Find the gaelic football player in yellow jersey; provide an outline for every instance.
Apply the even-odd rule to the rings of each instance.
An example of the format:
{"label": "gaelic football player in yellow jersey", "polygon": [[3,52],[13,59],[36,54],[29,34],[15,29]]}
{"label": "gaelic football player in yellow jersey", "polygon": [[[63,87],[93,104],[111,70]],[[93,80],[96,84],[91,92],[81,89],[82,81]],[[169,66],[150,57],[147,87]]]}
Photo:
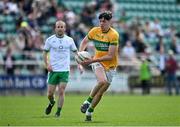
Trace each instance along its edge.
{"label": "gaelic football player in yellow jersey", "polygon": [[79,51],[83,51],[86,47],[89,40],[93,41],[94,42],[95,50],[95,55],[93,59],[87,60],[81,63],[80,68],[82,68],[81,64],[82,65],[87,65],[91,64],[93,70],[97,78],[97,84],[92,90],[90,93],[89,97],[84,102],[81,106],[81,112],[86,114],[86,121],[91,121],[92,114],[94,110],[94,109],[100,101],[103,95],[110,85],[117,66],[118,64],[118,51],[119,35],[117,31],[111,27],[112,12],[108,11],[104,11],[106,12],[102,12],[99,16],[99,27],[95,27],[91,29],[87,35],[82,41],[79,48]]}

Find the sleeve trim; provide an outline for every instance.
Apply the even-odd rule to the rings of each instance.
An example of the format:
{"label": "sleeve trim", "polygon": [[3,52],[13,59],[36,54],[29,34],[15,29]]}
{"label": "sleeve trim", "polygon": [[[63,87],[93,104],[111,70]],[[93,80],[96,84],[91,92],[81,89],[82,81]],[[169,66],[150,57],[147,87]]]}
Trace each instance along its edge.
{"label": "sleeve trim", "polygon": [[110,45],[116,45],[114,46],[119,45],[115,42],[112,42],[114,43],[110,43]]}
{"label": "sleeve trim", "polygon": [[49,52],[49,50],[45,49],[44,50],[45,52]]}
{"label": "sleeve trim", "polygon": [[76,50],[72,50],[72,52],[77,52],[77,48]]}
{"label": "sleeve trim", "polygon": [[87,36],[89,40],[93,40],[88,36],[90,35]]}

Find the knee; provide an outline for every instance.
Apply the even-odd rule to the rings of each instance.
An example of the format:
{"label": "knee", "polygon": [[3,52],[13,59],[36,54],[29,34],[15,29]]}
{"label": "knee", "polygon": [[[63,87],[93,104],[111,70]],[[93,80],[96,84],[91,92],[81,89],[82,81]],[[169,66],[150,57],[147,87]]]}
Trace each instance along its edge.
{"label": "knee", "polygon": [[49,99],[50,98],[53,97],[53,93],[54,95],[53,91],[48,91],[47,95]]}
{"label": "knee", "polygon": [[102,80],[98,82],[98,84],[103,85],[105,85],[109,83],[105,80]]}

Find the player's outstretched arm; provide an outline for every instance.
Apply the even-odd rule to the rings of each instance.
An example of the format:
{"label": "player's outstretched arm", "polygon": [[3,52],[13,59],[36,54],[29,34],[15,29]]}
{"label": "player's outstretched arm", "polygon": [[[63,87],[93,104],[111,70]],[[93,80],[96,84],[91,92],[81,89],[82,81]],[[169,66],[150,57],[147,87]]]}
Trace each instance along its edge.
{"label": "player's outstretched arm", "polygon": [[80,44],[79,49],[79,51],[84,51],[87,46],[89,40],[87,36],[85,36],[85,37]]}

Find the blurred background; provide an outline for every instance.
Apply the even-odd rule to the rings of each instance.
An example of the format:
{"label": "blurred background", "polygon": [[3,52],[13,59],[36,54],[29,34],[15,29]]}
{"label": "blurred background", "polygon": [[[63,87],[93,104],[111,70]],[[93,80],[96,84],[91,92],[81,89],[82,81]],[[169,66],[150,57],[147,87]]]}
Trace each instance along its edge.
{"label": "blurred background", "polygon": [[[110,10],[113,12],[112,26],[118,31],[120,36],[119,45],[119,65],[115,76],[111,86],[108,91],[111,93],[123,93],[158,94],[166,94],[171,95],[174,93],[179,94],[179,77],[180,75],[178,66],[180,62],[180,0],[64,0],[1,0],[0,3],[0,95],[18,94],[27,95],[25,94],[37,93],[42,95],[46,94],[46,81],[47,71],[44,65],[42,53],[45,39],[54,34],[54,25],[57,20],[64,20],[67,25],[67,29],[66,33],[74,39],[77,47],[90,29],[94,26],[98,26],[98,15],[101,11]],[[71,62],[71,71],[70,80],[67,91],[81,93],[89,91],[95,85],[96,79],[90,67],[86,67],[86,71],[81,75],[77,68],[77,64],[72,53]],[[143,70],[142,64],[147,60],[150,77],[143,79],[144,72],[146,75],[146,70]],[[92,42],[90,42],[86,50],[93,55],[94,46]],[[146,79],[148,85],[144,88],[143,84]],[[170,89],[174,87],[176,89]],[[173,60],[168,58],[173,58]]]}

